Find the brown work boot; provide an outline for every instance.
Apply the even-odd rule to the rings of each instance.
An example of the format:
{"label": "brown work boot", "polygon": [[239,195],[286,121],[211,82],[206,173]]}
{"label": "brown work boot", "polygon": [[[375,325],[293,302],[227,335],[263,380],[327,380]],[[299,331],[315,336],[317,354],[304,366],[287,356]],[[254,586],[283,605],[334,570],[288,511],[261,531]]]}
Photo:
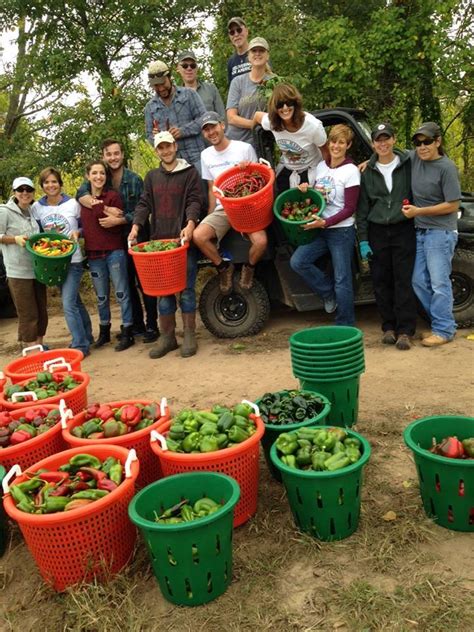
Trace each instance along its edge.
{"label": "brown work boot", "polygon": [[177,349],[178,345],[175,334],[175,329],[176,323],[174,314],[169,315],[159,315],[159,323],[161,335],[156,346],[151,349],[148,356],[153,359],[161,358],[171,351]]}
{"label": "brown work boot", "polygon": [[406,334],[400,334],[398,337],[395,345],[398,350],[408,350],[412,347],[412,343],[410,337]]}
{"label": "brown work boot", "polygon": [[395,333],[393,330],[388,330],[384,332],[381,340],[382,344],[391,345],[392,345],[396,344],[397,340]]}
{"label": "brown work boot", "polygon": [[190,313],[183,313],[182,315],[184,331],[184,336],[180,351],[181,353],[181,357],[190,357],[196,354],[197,350],[197,343],[195,334],[196,324],[196,315],[194,311]]}
{"label": "brown work boot", "polygon": [[253,284],[254,274],[254,267],[246,264],[245,263],[242,267],[240,276],[238,284],[241,289],[246,290],[250,290]]}
{"label": "brown work boot", "polygon": [[229,263],[223,270],[219,272],[219,285],[221,294],[225,295],[230,294],[232,290],[232,286],[233,276],[235,268],[233,263]]}
{"label": "brown work boot", "polygon": [[452,341],[452,339],[448,339],[438,335],[434,334],[433,334],[428,337],[424,338],[421,342],[422,345],[428,347],[434,347],[438,346],[443,345]]}

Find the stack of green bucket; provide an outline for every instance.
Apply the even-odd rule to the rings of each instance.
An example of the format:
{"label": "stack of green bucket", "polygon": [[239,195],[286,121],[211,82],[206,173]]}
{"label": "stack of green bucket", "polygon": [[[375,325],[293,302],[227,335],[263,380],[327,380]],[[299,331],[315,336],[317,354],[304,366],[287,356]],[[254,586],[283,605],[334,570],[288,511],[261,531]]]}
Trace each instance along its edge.
{"label": "stack of green bucket", "polygon": [[299,331],[290,336],[290,348],[293,373],[299,380],[302,389],[323,394],[331,401],[331,411],[328,421],[333,425],[350,427],[357,422],[360,375],[365,371],[363,336],[362,331],[355,327],[341,326],[322,326]]}

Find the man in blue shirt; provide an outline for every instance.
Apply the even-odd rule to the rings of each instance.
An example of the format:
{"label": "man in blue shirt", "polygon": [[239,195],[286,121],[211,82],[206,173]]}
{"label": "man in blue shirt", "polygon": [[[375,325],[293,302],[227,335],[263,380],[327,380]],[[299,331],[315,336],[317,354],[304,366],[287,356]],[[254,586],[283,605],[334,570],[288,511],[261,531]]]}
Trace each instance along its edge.
{"label": "man in blue shirt", "polygon": [[229,38],[235,49],[235,53],[227,60],[227,66],[228,86],[236,76],[250,72],[251,66],[248,60],[248,30],[244,20],[240,17],[232,17],[229,21],[227,27]]}

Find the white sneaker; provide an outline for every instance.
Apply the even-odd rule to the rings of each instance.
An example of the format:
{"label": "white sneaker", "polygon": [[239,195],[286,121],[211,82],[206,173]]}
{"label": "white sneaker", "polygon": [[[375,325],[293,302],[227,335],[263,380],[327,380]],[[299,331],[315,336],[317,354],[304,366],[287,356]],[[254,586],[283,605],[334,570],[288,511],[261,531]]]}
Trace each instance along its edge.
{"label": "white sneaker", "polygon": [[333,296],[330,297],[326,298],[323,299],[324,303],[324,308],[326,312],[326,313],[331,314],[335,312],[337,308],[336,298]]}

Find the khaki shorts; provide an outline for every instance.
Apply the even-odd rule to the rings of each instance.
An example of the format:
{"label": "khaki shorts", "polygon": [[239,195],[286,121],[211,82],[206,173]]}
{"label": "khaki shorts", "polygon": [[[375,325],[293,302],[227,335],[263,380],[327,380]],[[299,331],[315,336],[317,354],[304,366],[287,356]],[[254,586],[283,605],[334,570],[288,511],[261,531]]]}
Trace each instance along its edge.
{"label": "khaki shorts", "polygon": [[221,208],[215,209],[212,213],[208,214],[200,223],[201,225],[204,224],[211,226],[215,231],[218,242],[222,241],[221,240],[229,230],[231,227],[225,211]]}

